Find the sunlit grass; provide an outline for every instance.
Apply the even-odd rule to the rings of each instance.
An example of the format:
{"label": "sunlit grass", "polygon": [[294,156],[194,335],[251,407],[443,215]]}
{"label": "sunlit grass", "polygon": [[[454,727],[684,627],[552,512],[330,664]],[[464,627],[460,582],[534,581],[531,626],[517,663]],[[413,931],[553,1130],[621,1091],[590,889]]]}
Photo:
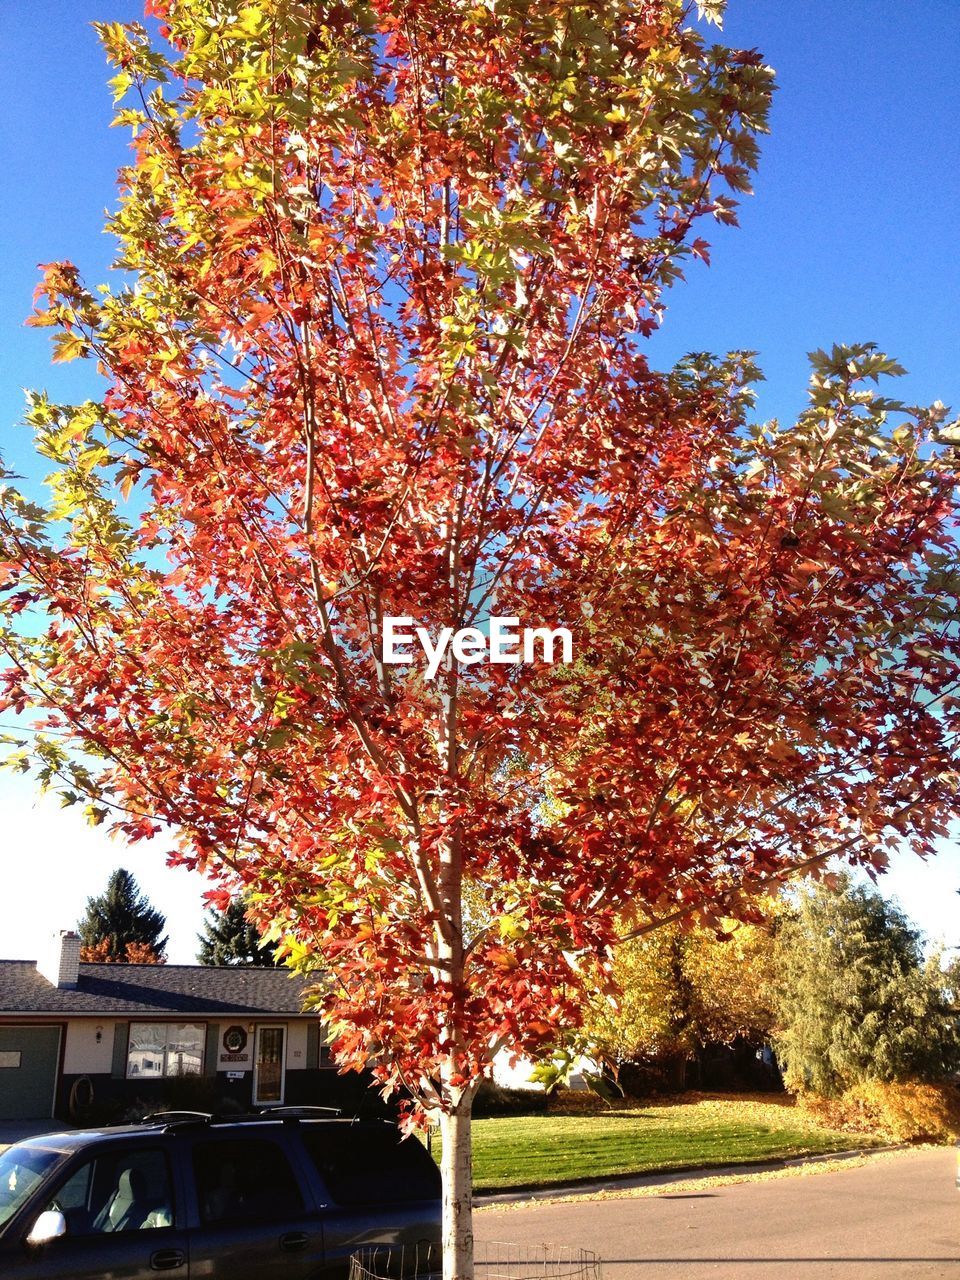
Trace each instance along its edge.
{"label": "sunlit grass", "polygon": [[556,1184],[584,1179],[746,1163],[757,1160],[818,1154],[878,1145],[878,1139],[828,1129],[787,1104],[734,1097],[691,1100],[677,1103],[578,1115],[545,1115],[481,1119],[474,1123],[474,1182],[477,1190]]}

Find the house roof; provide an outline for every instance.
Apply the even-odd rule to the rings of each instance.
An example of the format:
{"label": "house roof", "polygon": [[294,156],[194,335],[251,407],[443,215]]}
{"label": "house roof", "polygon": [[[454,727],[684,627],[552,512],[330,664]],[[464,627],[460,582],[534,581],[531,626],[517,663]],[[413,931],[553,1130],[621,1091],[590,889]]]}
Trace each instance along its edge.
{"label": "house roof", "polygon": [[180,965],[80,964],[78,985],[75,989],[57,988],[38,972],[34,961],[0,960],[0,1019],[5,1014],[112,1015],[247,1014],[296,1015],[302,1013],[302,994],[305,984],[283,969],[252,967],[216,967]]}

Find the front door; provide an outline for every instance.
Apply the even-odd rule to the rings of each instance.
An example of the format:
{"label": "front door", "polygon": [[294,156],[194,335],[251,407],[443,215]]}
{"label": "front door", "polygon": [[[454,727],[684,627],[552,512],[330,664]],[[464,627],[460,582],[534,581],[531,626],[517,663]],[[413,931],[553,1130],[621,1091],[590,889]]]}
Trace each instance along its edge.
{"label": "front door", "polygon": [[285,1026],[258,1026],[256,1036],[254,1075],[254,1103],[258,1105],[278,1105],[284,1102],[285,1043]]}

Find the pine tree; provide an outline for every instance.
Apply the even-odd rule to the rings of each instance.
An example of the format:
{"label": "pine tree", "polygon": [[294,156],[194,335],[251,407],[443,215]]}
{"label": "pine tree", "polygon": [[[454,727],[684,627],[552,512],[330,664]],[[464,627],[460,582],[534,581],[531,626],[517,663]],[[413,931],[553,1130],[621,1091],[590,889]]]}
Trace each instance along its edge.
{"label": "pine tree", "polygon": [[203,933],[198,936],[199,943],[198,960],[202,966],[273,966],[276,962],[276,943],[263,943],[256,928],[246,916],[246,903],[240,898],[234,898],[222,912],[212,909],[204,920]]}
{"label": "pine tree", "polygon": [[787,922],[779,935],[775,1044],[788,1088],[830,1097],[867,1081],[935,1080],[960,1067],[960,1038],[948,991],[949,983],[936,956],[924,961],[920,936],[902,912],[875,890],[841,877],[834,888],[823,883],[801,895],[797,917]]}
{"label": "pine tree", "polygon": [[148,948],[156,962],[163,963],[168,936],[162,936],[166,921],[162,913],[153,908],[140,890],[135,878],[126,869],[120,868],[111,874],[105,892],[88,900],[85,914],[78,925],[81,942],[81,958],[91,961],[129,963],[131,952],[142,962],[145,954],[143,948]]}

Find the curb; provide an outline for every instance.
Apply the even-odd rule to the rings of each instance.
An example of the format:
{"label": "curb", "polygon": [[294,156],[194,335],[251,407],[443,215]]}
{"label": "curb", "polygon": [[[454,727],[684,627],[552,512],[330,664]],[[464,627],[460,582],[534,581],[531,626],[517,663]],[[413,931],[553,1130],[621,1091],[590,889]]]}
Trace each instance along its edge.
{"label": "curb", "polygon": [[854,1149],[804,1156],[774,1158],[733,1165],[713,1166],[686,1165],[661,1173],[593,1179],[570,1180],[545,1186],[538,1184],[526,1184],[504,1191],[475,1191],[473,1198],[475,1207],[535,1200],[567,1199],[573,1196],[587,1199],[601,1192],[636,1189],[645,1187],[664,1186],[692,1179],[719,1179],[731,1176],[788,1169],[914,1149],[914,1144],[895,1144],[886,1146]]}

